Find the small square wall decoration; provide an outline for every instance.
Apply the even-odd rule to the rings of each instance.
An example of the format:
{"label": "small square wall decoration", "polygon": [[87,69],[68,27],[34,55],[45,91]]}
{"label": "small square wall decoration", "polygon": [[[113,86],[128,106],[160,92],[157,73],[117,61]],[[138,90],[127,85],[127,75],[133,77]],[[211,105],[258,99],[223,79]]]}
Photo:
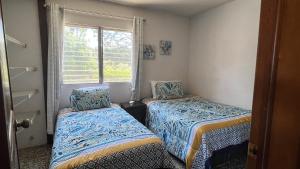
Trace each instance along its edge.
{"label": "small square wall decoration", "polygon": [[170,41],[165,40],[161,40],[160,43],[160,48],[159,46],[160,50],[160,55],[171,55],[172,46],[172,42]]}
{"label": "small square wall decoration", "polygon": [[144,45],[144,47],[143,56],[144,60],[154,60],[155,58],[155,52],[152,46],[150,45]]}

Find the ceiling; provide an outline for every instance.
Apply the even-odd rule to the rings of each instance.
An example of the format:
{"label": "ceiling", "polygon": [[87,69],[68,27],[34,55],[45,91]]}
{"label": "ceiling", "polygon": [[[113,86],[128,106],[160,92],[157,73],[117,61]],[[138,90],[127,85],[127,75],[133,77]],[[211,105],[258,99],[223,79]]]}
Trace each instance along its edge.
{"label": "ceiling", "polygon": [[200,12],[205,10],[222,4],[232,0],[101,0],[103,1],[110,2],[123,5],[129,6],[146,8],[151,9],[162,10],[171,12],[175,13],[179,15],[188,16],[192,16]]}

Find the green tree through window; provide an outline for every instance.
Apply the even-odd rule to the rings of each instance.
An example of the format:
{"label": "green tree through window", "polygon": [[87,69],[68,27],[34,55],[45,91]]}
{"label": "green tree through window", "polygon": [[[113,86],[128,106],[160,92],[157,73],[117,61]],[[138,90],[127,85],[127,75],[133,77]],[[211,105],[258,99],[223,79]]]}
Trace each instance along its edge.
{"label": "green tree through window", "polygon": [[108,82],[123,81],[130,81],[131,79],[131,69],[132,41],[132,34],[128,32],[124,32],[109,30],[103,30],[103,58],[104,64],[103,62],[104,74],[104,81]]}
{"label": "green tree through window", "polygon": [[[64,84],[93,83],[99,83],[100,79],[103,78],[103,82],[122,82],[131,80],[131,73],[132,39],[132,33],[128,32],[119,31],[111,30],[103,30],[101,39],[100,39],[103,43],[103,60],[99,60],[98,50],[99,48],[98,29],[96,28],[75,27],[71,26],[65,26],[64,33],[64,46],[63,69],[63,80]],[[103,77],[99,76],[99,62],[103,64]]]}

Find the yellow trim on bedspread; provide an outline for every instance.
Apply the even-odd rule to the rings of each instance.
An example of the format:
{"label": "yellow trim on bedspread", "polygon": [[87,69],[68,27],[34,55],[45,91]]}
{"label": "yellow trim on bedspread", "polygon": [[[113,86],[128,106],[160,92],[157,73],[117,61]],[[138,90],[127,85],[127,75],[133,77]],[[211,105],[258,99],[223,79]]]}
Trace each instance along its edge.
{"label": "yellow trim on bedspread", "polygon": [[201,143],[202,137],[203,134],[210,131],[217,129],[224,128],[240,124],[245,123],[251,122],[251,116],[246,116],[248,117],[244,117],[237,119],[230,120],[228,121],[220,122],[216,123],[208,124],[202,126],[197,129],[196,134],[193,141],[191,148],[188,153],[186,160],[186,169],[190,169],[192,167],[192,163],[198,150]]}
{"label": "yellow trim on bedspread", "polygon": [[85,163],[89,161],[91,161],[107,156],[111,155],[114,153],[120,152],[126,150],[140,146],[148,144],[155,143],[162,144],[162,141],[158,138],[144,138],[146,139],[136,140],[131,142],[120,144],[110,147],[103,149],[101,149],[93,153],[82,156],[75,157],[57,166],[56,169],[68,169],[73,168],[77,166]]}

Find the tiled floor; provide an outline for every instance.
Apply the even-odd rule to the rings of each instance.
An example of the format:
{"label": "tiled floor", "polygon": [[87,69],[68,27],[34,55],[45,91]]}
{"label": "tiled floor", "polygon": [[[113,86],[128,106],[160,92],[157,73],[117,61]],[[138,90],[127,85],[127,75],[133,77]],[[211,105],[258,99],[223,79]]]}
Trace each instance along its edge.
{"label": "tiled floor", "polygon": [[19,155],[20,169],[48,169],[49,165],[50,158],[51,154],[51,148],[49,145],[45,145],[43,146],[36,147],[30,148],[22,149],[19,151]]}

